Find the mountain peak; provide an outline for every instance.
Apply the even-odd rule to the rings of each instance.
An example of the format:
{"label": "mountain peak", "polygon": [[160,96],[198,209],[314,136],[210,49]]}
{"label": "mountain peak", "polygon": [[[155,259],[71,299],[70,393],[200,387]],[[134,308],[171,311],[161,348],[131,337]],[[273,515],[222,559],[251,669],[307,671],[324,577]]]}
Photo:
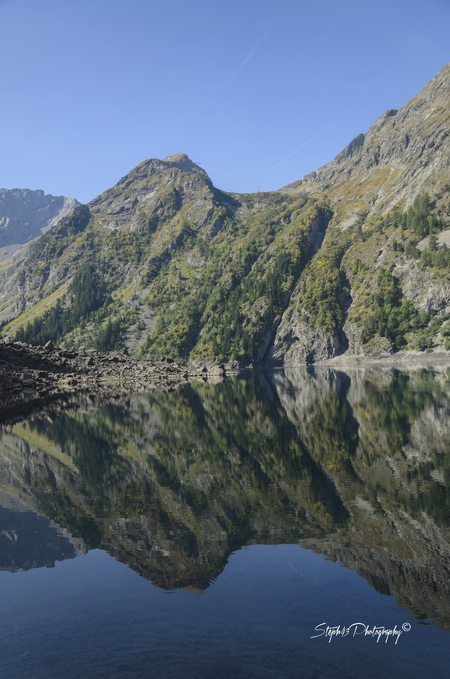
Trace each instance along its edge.
{"label": "mountain peak", "polygon": [[[89,203],[92,213],[98,216],[101,225],[113,229],[124,227],[152,229],[163,217],[169,221],[184,207],[183,217],[194,224],[203,223],[212,207],[212,183],[206,172],[183,153],[177,153],[162,159],[147,159],[134,168],[115,185]],[[198,204],[198,195],[202,196],[200,211]]]}
{"label": "mountain peak", "polygon": [[165,158],[161,161],[173,167],[177,167],[183,171],[196,172],[200,172],[206,175],[207,173],[200,166],[196,164],[189,158],[187,154],[183,153],[175,153],[177,154],[170,155]]}

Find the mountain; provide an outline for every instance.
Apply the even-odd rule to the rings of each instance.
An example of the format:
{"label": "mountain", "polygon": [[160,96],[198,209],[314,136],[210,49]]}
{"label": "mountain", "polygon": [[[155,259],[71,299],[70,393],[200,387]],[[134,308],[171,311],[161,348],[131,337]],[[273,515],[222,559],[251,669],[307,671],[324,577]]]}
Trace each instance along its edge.
{"label": "mountain", "polygon": [[191,222],[199,226],[206,221],[213,206],[214,190],[206,172],[196,165],[184,154],[179,153],[166,158],[162,161],[154,159],[143,162],[118,182],[113,188],[108,190],[88,204],[92,213],[98,217],[98,224],[113,230],[120,228],[129,228],[133,230],[145,229],[149,231],[156,230],[160,222],[180,213]]}
{"label": "mountain", "polygon": [[62,196],[45,195],[42,190],[16,189],[10,190],[0,189],[0,248],[7,246],[25,243],[39,236],[53,226],[64,216],[73,210],[79,203],[75,199]]}
{"label": "mountain", "polygon": [[371,127],[366,134],[360,134],[328,164],[285,187],[281,191],[314,193],[330,191],[335,200],[350,202],[357,196],[372,210],[384,211],[395,206],[409,207],[417,195],[427,193],[436,194],[450,178],[450,115],[449,104],[450,82],[450,63],[419,93],[399,110],[391,109],[385,112]]}
{"label": "mountain", "polygon": [[155,358],[163,356],[205,361],[234,359],[244,364],[295,365],[340,356],[389,355],[403,349],[450,351],[450,229],[450,176],[449,153],[450,65],[446,66],[419,94],[398,111],[388,110],[366,133],[358,136],[329,164],[278,191],[252,194],[225,193],[214,187],[206,172],[182,153],[142,162],[111,188],[85,206],[77,206],[39,239],[23,260],[3,261],[0,270],[0,318],[4,333],[26,342],[45,343],[49,338],[68,347],[89,346],[106,351],[126,346],[133,354]]}

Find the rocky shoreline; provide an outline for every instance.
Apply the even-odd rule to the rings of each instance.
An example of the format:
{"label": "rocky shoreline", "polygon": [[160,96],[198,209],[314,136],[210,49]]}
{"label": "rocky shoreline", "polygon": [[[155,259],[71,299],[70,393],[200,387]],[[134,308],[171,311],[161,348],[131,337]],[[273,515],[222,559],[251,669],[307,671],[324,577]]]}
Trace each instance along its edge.
{"label": "rocky shoreline", "polygon": [[157,361],[139,360],[129,356],[126,350],[107,353],[81,348],[77,351],[54,347],[51,341],[44,346],[34,346],[4,338],[0,343],[0,424],[12,424],[32,416],[55,415],[66,408],[92,407],[108,401],[125,398],[135,393],[159,390],[168,391],[196,380],[220,382],[233,365],[220,364],[202,365],[184,364],[168,359]]}
{"label": "rocky shoreline", "polygon": [[[155,391],[169,391],[194,381],[219,382],[228,374],[236,373],[237,369],[252,368],[252,364],[235,361],[225,363],[197,362],[186,364],[167,358],[158,361],[142,360],[129,356],[126,349],[107,353],[89,349],[69,350],[56,347],[50,342],[43,346],[33,346],[6,338],[0,340],[0,424],[14,424],[30,417],[53,416],[65,409],[95,407],[109,401],[124,401],[133,394]],[[313,365],[334,368],[362,367],[372,365],[396,365],[399,369],[420,364],[424,367],[450,362],[450,352],[440,350],[433,352],[399,352],[395,354],[381,354],[377,356],[341,356],[318,362]]]}

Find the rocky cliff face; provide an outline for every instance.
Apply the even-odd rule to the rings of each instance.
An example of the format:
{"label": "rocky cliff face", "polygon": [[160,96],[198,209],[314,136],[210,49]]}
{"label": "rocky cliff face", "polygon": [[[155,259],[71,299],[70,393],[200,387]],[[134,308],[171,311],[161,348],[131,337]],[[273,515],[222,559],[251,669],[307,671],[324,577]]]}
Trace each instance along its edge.
{"label": "rocky cliff face", "polygon": [[[450,220],[450,63],[415,97],[399,110],[389,110],[364,134],[360,134],[332,161],[318,170],[281,189],[295,194],[327,195],[333,207],[333,218],[316,261],[333,260],[341,276],[342,284],[334,297],[343,311],[342,321],[336,324],[332,332],[311,322],[311,315],[306,313],[302,291],[297,288],[291,297],[292,307],[285,312],[277,333],[269,359],[271,363],[289,365],[315,361],[340,356],[388,355],[397,351],[394,335],[386,331],[375,332],[370,342],[364,340],[364,326],[368,321],[369,309],[378,320],[374,294],[377,280],[384,270],[392,271],[394,279],[399,282],[403,295],[420,312],[446,319],[450,311],[450,290],[447,266],[439,267],[427,264],[423,252],[429,241],[420,242],[421,229],[408,229],[406,215],[420,195],[429,194],[436,215],[440,216],[436,249],[443,257]],[[402,339],[402,348],[444,348],[443,336],[435,332],[428,342],[415,339],[413,331]]]}
{"label": "rocky cliff face", "polygon": [[11,245],[26,243],[50,229],[63,217],[76,207],[79,203],[75,199],[62,196],[45,195],[42,190],[16,189],[10,190],[0,189],[0,248]]}
{"label": "rocky cliff face", "polygon": [[213,208],[214,188],[206,172],[192,162],[187,155],[179,153],[161,160],[155,159],[144,161],[124,177],[113,187],[92,201],[89,206],[93,214],[97,216],[99,224],[110,229],[122,228],[156,230],[160,221],[166,221],[182,211],[184,217],[197,226],[203,225],[207,220]]}
{"label": "rocky cliff face", "polygon": [[405,207],[409,206],[417,195],[424,192],[435,193],[450,180],[450,115],[449,108],[450,86],[450,64],[447,64],[435,78],[416,96],[399,110],[392,109],[385,112],[371,127],[366,134],[360,134],[329,163],[295,182],[284,187],[282,191],[305,191],[314,193],[329,190],[340,200],[358,197],[364,201],[369,208],[384,211],[400,203]]}

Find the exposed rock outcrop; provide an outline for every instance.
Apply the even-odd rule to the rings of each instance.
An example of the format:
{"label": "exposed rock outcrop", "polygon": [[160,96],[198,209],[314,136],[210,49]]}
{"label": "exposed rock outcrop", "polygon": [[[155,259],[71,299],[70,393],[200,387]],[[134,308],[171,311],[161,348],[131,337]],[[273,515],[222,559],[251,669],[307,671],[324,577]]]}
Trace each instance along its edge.
{"label": "exposed rock outcrop", "polygon": [[114,186],[89,203],[92,213],[96,215],[101,225],[114,230],[125,226],[132,229],[143,229],[150,232],[156,230],[158,222],[172,219],[179,211],[183,211],[183,217],[199,227],[209,219],[212,212],[215,191],[211,181],[205,171],[190,160],[186,154],[179,153],[168,157],[163,160],[153,159],[144,161],[126,175]]}

